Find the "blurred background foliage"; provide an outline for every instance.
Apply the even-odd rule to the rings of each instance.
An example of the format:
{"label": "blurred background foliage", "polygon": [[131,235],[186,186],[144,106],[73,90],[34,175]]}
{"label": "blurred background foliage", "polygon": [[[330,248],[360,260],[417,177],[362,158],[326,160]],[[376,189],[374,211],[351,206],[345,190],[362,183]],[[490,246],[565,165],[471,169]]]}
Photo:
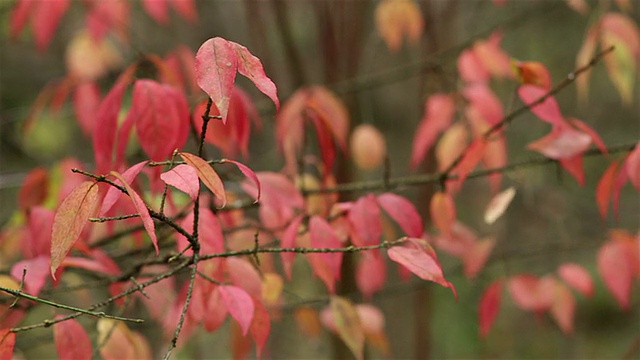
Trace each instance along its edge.
{"label": "blurred background foliage", "polygon": [[[595,184],[610,161],[604,157],[585,158],[586,183],[582,188],[556,165],[523,169],[505,175],[504,185],[517,187],[519,193],[504,218],[490,227],[482,222],[482,211],[490,196],[486,180],[470,180],[456,199],[459,219],[482,235],[496,234],[498,243],[484,271],[472,282],[463,276],[458,261],[444,254],[440,255],[446,274],[460,292],[457,303],[446,289],[421,281],[401,282],[392,274],[385,290],[374,296],[372,302],[384,311],[392,358],[422,357],[451,358],[620,358],[637,343],[640,324],[637,290],[630,311],[622,312],[605,288],[595,270],[595,252],[612,226],[638,231],[640,207],[637,194],[628,184],[622,191],[619,219],[600,220],[594,198]],[[267,73],[276,83],[282,101],[302,84],[324,84],[336,91],[349,106],[352,124],[371,123],[384,133],[389,151],[392,177],[409,174],[408,163],[414,131],[424,109],[424,101],[430,93],[454,91],[458,85],[456,59],[462,49],[498,28],[504,32],[502,47],[515,59],[540,61],[550,69],[554,83],[575,69],[575,58],[591,19],[574,12],[563,1],[510,1],[499,7],[489,1],[443,0],[420,1],[426,29],[418,44],[406,44],[397,52],[390,52],[374,29],[374,1],[354,0],[197,1],[198,23],[189,23],[173,13],[167,26],[158,25],[134,2],[128,28],[130,43],[113,40],[124,67],[145,53],[165,54],[183,43],[195,51],[204,40],[217,35],[247,46],[263,63]],[[38,52],[28,34],[9,41],[7,25],[12,0],[0,3],[0,135],[0,224],[5,224],[16,208],[16,194],[25,172],[36,166],[49,167],[62,157],[75,157],[88,164],[92,161],[91,146],[75,122],[70,103],[56,112],[44,111],[29,132],[23,132],[24,122],[39,91],[51,80],[65,76],[65,50],[78,29],[83,28],[83,7],[74,2],[46,52]],[[481,292],[494,279],[521,272],[543,275],[555,271],[559,263],[573,260],[585,266],[596,279],[597,289],[592,300],[577,296],[575,334],[566,337],[548,316],[538,316],[518,310],[506,296],[496,324],[486,340],[479,339],[476,308]],[[582,120],[598,130],[607,145],[634,143],[640,138],[638,86],[630,106],[623,105],[601,64],[593,71],[589,101],[579,106],[573,86],[556,96],[564,113]],[[323,288],[309,277],[295,276],[284,297],[291,303],[274,324],[266,358],[336,358],[336,342],[326,331],[316,338],[299,331],[293,316],[297,304],[319,308],[327,304]],[[244,86],[260,108],[265,128],[251,136],[249,165],[256,171],[278,170],[284,165],[274,143],[274,115],[267,99],[250,86]],[[518,118],[507,130],[510,163],[536,156],[524,146],[549,130],[531,113]],[[191,358],[226,358],[230,356],[230,321],[213,334],[201,334],[191,339],[178,357]],[[345,157],[340,164],[339,180],[381,179],[383,170],[358,172]],[[506,80],[492,83],[507,111],[520,105],[514,94],[516,84]],[[429,187],[399,189],[427,215]],[[41,343],[18,339],[37,355],[53,350],[49,332],[40,331]],[[120,69],[116,69],[101,82],[103,92],[109,88]],[[152,322],[136,329],[158,335]],[[638,22],[640,5],[634,2],[630,16]],[[368,348],[369,358],[385,357],[377,349]],[[342,199],[356,198],[361,193],[342,194]],[[210,148],[209,155],[220,155]]]}

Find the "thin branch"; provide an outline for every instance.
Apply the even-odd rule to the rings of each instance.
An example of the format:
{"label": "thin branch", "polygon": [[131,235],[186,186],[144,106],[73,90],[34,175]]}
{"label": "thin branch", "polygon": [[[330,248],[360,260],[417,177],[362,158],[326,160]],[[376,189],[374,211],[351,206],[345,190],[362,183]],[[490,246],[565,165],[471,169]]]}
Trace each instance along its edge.
{"label": "thin branch", "polygon": [[128,214],[110,217],[96,217],[98,218],[90,217],[88,221],[100,223],[111,221],[115,221],[138,217],[141,215],[138,213],[134,213],[136,214]]}
{"label": "thin branch", "polygon": [[79,313],[101,318],[108,318],[116,320],[129,321],[127,322],[141,323],[145,321],[141,319],[129,318],[110,315],[103,312],[97,312],[71,306],[40,298],[39,297],[24,293],[24,292],[0,286],[0,291],[3,291],[12,295],[30,300],[47,305],[58,308],[77,312]]}

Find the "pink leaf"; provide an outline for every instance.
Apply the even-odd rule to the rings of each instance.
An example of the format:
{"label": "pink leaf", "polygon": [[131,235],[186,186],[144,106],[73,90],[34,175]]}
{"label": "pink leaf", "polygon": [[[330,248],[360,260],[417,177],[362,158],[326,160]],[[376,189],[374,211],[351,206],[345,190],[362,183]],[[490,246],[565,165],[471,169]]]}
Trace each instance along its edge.
{"label": "pink leaf", "polygon": [[640,143],[638,143],[633,150],[627,157],[624,163],[625,169],[628,175],[628,177],[631,182],[637,190],[640,190]]}
{"label": "pink leaf", "polygon": [[280,108],[280,103],[277,94],[276,86],[270,78],[266,76],[264,69],[261,62],[257,57],[250,53],[247,48],[234,42],[230,42],[236,54],[237,60],[237,69],[239,73],[251,80],[258,89],[272,100],[276,106],[276,110]]}
{"label": "pink leaf", "polygon": [[[286,248],[290,248],[295,247],[295,243],[300,225],[302,222],[303,218],[302,214],[293,219],[287,227],[284,232],[281,238],[281,247]],[[280,254],[283,265],[285,273],[288,279],[291,279],[291,275],[293,263],[295,258],[295,253],[291,252],[283,252]]]}
{"label": "pink leaf", "polygon": [[176,11],[178,13],[185,19],[192,23],[196,22],[198,18],[198,13],[195,4],[193,0],[169,0],[171,4]]}
{"label": "pink leaf", "polygon": [[222,285],[218,287],[220,298],[233,318],[237,320],[241,327],[243,335],[246,335],[248,331],[254,316],[254,303],[253,301],[246,291],[238,287],[230,285]]}
{"label": "pink leaf", "polygon": [[[311,253],[306,255],[310,260],[315,274],[321,278],[331,293],[334,293],[335,280],[339,279],[341,274],[340,270],[342,261],[343,253]],[[318,216],[312,216],[309,222],[309,233],[311,246],[315,248],[338,248],[342,247],[342,243],[336,234],[334,230],[326,220]]]}
{"label": "pink leaf", "polygon": [[227,308],[221,297],[220,286],[216,286],[211,292],[207,301],[207,309],[202,315],[205,329],[211,332],[219,328],[225,320],[227,312]]}
{"label": "pink leaf", "polygon": [[44,285],[49,271],[48,266],[49,260],[49,256],[39,256],[35,258],[21,261],[14,264],[11,269],[11,276],[17,279],[22,279],[23,271],[27,271],[24,274],[24,280],[25,290],[32,295],[37,296]]}
{"label": "pink leaf", "polygon": [[[99,212],[101,216],[106,216],[106,214],[112,207],[117,201],[123,193],[118,189],[114,187],[109,187],[105,196],[103,200],[102,205],[100,212]],[[122,176],[128,184],[132,183],[137,176],[147,163],[147,161],[143,161],[132,166],[123,173],[122,172]],[[123,185],[118,179],[114,182],[119,185]]]}
{"label": "pink leaf", "polygon": [[585,123],[577,119],[573,118],[566,119],[573,124],[577,129],[586,134],[590,136],[593,143],[597,146],[601,153],[608,155],[609,153],[607,148],[605,144],[599,135],[595,130]]}
{"label": "pink leaf", "polygon": [[526,274],[512,276],[509,280],[508,287],[511,296],[517,305],[524,310],[544,311],[550,307],[553,301],[553,288],[549,292],[548,279],[543,283],[543,281],[534,276]]}
{"label": "pink leaf", "polygon": [[578,264],[572,263],[564,263],[559,267],[557,271],[561,279],[566,283],[581,293],[585,296],[589,297],[593,295],[594,288],[591,276],[587,270]]}
{"label": "pink leaf", "polygon": [[215,171],[208,162],[193,154],[181,152],[179,154],[187,164],[193,167],[196,171],[200,179],[211,192],[219,198],[220,198],[223,204],[222,207],[226,204],[226,195],[223,182]]}
{"label": "pink leaf", "polygon": [[616,172],[621,161],[617,160],[609,165],[603,174],[598,182],[596,189],[596,202],[598,206],[599,212],[602,218],[606,219],[608,211],[609,203],[614,189],[614,185],[616,177]]}
{"label": "pink leaf", "polygon": [[[560,125],[565,121],[560,111],[558,104],[553,96],[549,96],[545,100],[531,108],[531,111],[543,120],[554,125]],[[538,86],[529,84],[523,84],[518,89],[518,93],[521,99],[526,105],[530,105],[535,102],[539,101],[539,99],[546,95],[548,91]]]}
{"label": "pink leaf", "polygon": [[237,166],[240,171],[248,178],[252,180],[256,186],[257,190],[257,195],[256,199],[254,203],[256,203],[260,200],[261,190],[260,182],[254,171],[247,166],[239,162],[232,160],[227,159],[223,159],[219,162],[224,163],[231,163]]}
{"label": "pink leaf", "polygon": [[495,245],[496,241],[495,237],[487,237],[474,243],[473,246],[466,251],[463,256],[463,268],[465,276],[469,278],[474,278],[477,274],[484,266],[490,255]]}
{"label": "pink leaf", "polygon": [[122,175],[115,171],[109,172],[120,181],[126,190],[143,223],[143,225],[149,236],[156,251],[156,255],[160,254],[159,253],[158,242],[155,232],[155,225],[150,215],[149,210],[144,202],[140,196],[133,189],[128,182],[124,179]]}
{"label": "pink leaf", "polygon": [[38,6],[35,0],[19,0],[15,2],[15,3],[11,11],[10,18],[9,33],[12,38],[16,38],[22,31],[24,27],[27,23],[31,14],[32,14],[34,6]]}
{"label": "pink leaf", "polygon": [[154,20],[160,24],[165,25],[169,22],[168,4],[167,0],[143,0],[142,3],[144,9]]}
{"label": "pink leaf", "polygon": [[167,184],[173,186],[189,195],[192,200],[195,200],[198,196],[200,187],[198,175],[194,168],[185,164],[181,164],[160,175],[160,178]]}
{"label": "pink leaf", "polygon": [[634,266],[631,251],[633,247],[625,246],[624,242],[618,241],[607,241],[599,250],[597,256],[597,264],[598,270],[606,286],[612,294],[622,309],[629,309],[630,304],[631,290],[634,274]]}
{"label": "pink leaf", "polygon": [[413,238],[405,238],[406,240],[402,245],[393,247],[388,250],[389,257],[394,261],[402,265],[422,279],[435,282],[445,287],[450,288],[457,299],[457,293],[453,284],[446,280],[436,254],[432,247],[424,240]]}
{"label": "pink leaf", "polygon": [[575,309],[576,305],[574,296],[568,288],[554,279],[554,284],[555,282],[553,303],[551,304],[550,313],[552,317],[565,334],[570,334],[573,332],[573,328]]}
{"label": "pink leaf", "polygon": [[[201,206],[198,227],[199,240],[201,245],[201,254],[212,254],[224,251],[224,236],[220,222],[217,216],[207,207]],[[194,219],[193,212],[190,212],[179,224],[190,232],[194,227]],[[187,238],[180,234],[176,234],[177,240],[177,251],[182,251],[188,244]],[[192,254],[191,249],[184,253],[188,256]]]}
{"label": "pink leaf", "polygon": [[260,275],[254,266],[248,261],[233,257],[226,259],[227,271],[232,282],[237,286],[245,290],[252,298],[257,299],[261,298],[262,294],[262,280]]}
{"label": "pink leaf", "polygon": [[411,201],[401,196],[391,193],[384,193],[377,196],[378,205],[392,218],[409,237],[420,237],[423,235],[424,231],[423,223],[420,215]]}
{"label": "pink leaf", "polygon": [[495,125],[503,120],[504,114],[503,107],[499,99],[495,94],[488,86],[487,84],[482,83],[478,84],[473,84],[465,86],[463,90],[463,95],[479,113],[484,121],[491,126]]}
{"label": "pink leaf", "polygon": [[223,122],[226,122],[227,114],[233,85],[238,67],[237,53],[235,52],[234,45],[228,41],[219,37],[215,37],[208,40],[203,43],[197,52],[195,63],[197,84],[210,97],[222,116]]}
{"label": "pink leaf", "polygon": [[39,51],[45,51],[52,39],[61,20],[71,3],[71,0],[56,0],[54,1],[42,1],[36,2],[37,6],[33,10],[32,24],[36,45]]}
{"label": "pink leaf", "polygon": [[52,228],[51,253],[51,273],[54,280],[56,270],[79,237],[87,222],[89,217],[92,216],[99,199],[98,194],[98,187],[95,182],[87,181],[77,186],[64,200],[58,208],[55,215]]}
{"label": "pink leaf", "polygon": [[[79,322],[74,319],[68,319],[54,324],[53,328],[54,338],[58,355],[61,360],[79,360],[86,359],[88,360],[92,358],[92,348],[91,341],[85,330]],[[63,318],[59,314],[56,318],[57,319]]]}
{"label": "pink leaf", "polygon": [[487,83],[490,78],[490,74],[472,49],[467,49],[461,52],[457,60],[457,68],[461,79],[471,83]]}
{"label": "pink leaf", "polygon": [[485,210],[484,219],[487,224],[493,224],[496,220],[502,216],[513,199],[516,193],[515,187],[511,187],[493,197],[490,201]]}
{"label": "pink leaf", "polygon": [[478,308],[479,333],[481,337],[486,337],[496,319],[500,309],[501,302],[502,284],[502,280],[496,280],[486,288],[481,297]]}
{"label": "pink leaf", "polygon": [[456,175],[457,179],[448,181],[452,186],[452,190],[458,189],[465,180],[467,176],[477,165],[483,157],[487,148],[487,141],[481,138],[477,138],[471,142],[471,143],[466,150],[461,160],[451,171],[451,175]]}
{"label": "pink leaf", "polygon": [[269,313],[262,302],[256,301],[255,303],[254,316],[249,330],[256,344],[256,352],[259,360],[261,353],[268,338],[271,328],[271,323]]}
{"label": "pink leaf", "polygon": [[527,148],[537,151],[549,158],[558,160],[571,158],[585,151],[589,146],[591,142],[591,136],[565,125],[561,126],[556,126],[550,133],[539,139],[528,144]]}
{"label": "pink leaf", "polygon": [[357,265],[355,278],[358,289],[360,290],[365,298],[370,299],[374,293],[380,290],[384,287],[384,283],[386,279],[386,266],[385,261],[378,251],[369,251],[362,253]]}
{"label": "pink leaf", "polygon": [[455,111],[455,106],[453,96],[446,94],[434,94],[429,97],[425,105],[425,113],[422,118],[414,136],[410,167],[414,170],[424,158],[428,150],[432,147],[440,133],[446,129],[450,124]]}
{"label": "pink leaf", "polygon": [[348,219],[352,226],[356,236],[352,240],[356,246],[374,245],[379,243],[382,232],[382,227],[380,219],[380,211],[374,195],[369,194],[357,199],[348,214]]}
{"label": "pink leaf", "polygon": [[73,106],[75,115],[82,130],[85,135],[89,136],[93,133],[95,124],[95,115],[99,106],[101,94],[96,82],[91,81],[81,83],[76,86],[73,95]]}

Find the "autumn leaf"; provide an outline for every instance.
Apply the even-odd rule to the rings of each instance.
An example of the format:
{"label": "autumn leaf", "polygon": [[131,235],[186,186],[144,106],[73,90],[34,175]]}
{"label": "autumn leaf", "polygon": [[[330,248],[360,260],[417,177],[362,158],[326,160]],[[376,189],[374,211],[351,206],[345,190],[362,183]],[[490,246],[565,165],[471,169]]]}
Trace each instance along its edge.
{"label": "autumn leaf", "polygon": [[46,199],[48,193],[49,183],[49,173],[44,167],[35,167],[29,171],[23,180],[22,184],[18,192],[18,205],[21,210],[26,210],[34,206],[39,205]]}
{"label": "autumn leaf", "polygon": [[637,190],[640,190],[640,142],[634,148],[628,155],[624,163],[624,170],[626,170],[628,177],[630,181]]}
{"label": "autumn leaf", "polygon": [[14,349],[16,338],[16,333],[11,331],[8,329],[0,329],[0,360],[13,360]]}
{"label": "autumn leaf", "polygon": [[[99,211],[100,216],[106,216],[106,214],[113,206],[123,194],[118,188],[114,187],[109,187],[105,196],[102,202],[100,213]],[[142,161],[130,167],[120,175],[125,179],[127,183],[131,184],[137,176],[147,163],[149,161]],[[119,185],[123,185],[118,179],[114,182]]]}
{"label": "autumn leaf", "polygon": [[398,51],[402,44],[403,37],[406,36],[412,43],[416,44],[422,35],[424,26],[423,16],[417,3],[413,0],[384,0],[379,2],[375,10],[375,23],[377,31],[384,40],[388,48],[392,51]]}
{"label": "autumn leaf", "polygon": [[600,178],[597,185],[595,195],[598,208],[600,214],[602,219],[606,219],[608,211],[609,205],[614,187],[616,176],[620,162],[618,159],[609,165]]}
{"label": "autumn leaf", "polygon": [[207,161],[195,155],[189,153],[181,152],[179,154],[187,164],[195,169],[200,179],[212,193],[221,199],[223,208],[226,203],[226,195],[223,182],[215,171]]}
{"label": "autumn leaf", "polygon": [[493,224],[496,220],[502,216],[515,196],[516,192],[515,187],[511,187],[493,197],[490,201],[485,210],[484,217],[484,221],[488,224]]}
{"label": "autumn leaf", "polygon": [[638,246],[632,243],[628,245],[624,243],[627,241],[608,241],[598,250],[597,257],[597,264],[598,270],[607,288],[612,294],[622,309],[627,310],[630,306],[631,289],[636,270],[634,264],[639,259],[633,259],[634,250],[637,258]]}
{"label": "autumn leaf", "polygon": [[[53,326],[54,340],[59,358],[62,360],[75,360],[92,359],[92,348],[91,341],[85,329],[74,319],[68,319],[63,321],[55,323]],[[59,314],[56,318],[57,319],[63,318]]]}
{"label": "autumn leaf", "polygon": [[186,193],[193,201],[198,197],[200,185],[198,176],[196,170],[190,166],[185,164],[181,164],[168,171],[161,174],[160,177],[165,183],[174,187]]}
{"label": "autumn leaf", "polygon": [[[289,224],[281,237],[281,247],[286,248],[291,248],[295,247],[296,243],[295,243],[298,233],[298,231],[303,219],[302,214],[293,219]],[[282,252],[280,255],[282,262],[285,274],[289,280],[291,278],[293,264],[295,257],[295,253],[291,252]]]}
{"label": "autumn leaf", "polygon": [[499,312],[501,303],[502,284],[502,280],[496,280],[485,289],[478,305],[478,311],[479,333],[481,337],[486,337],[495,321]]}
{"label": "autumn leaf", "polygon": [[361,321],[357,311],[353,304],[348,300],[342,297],[334,295],[330,300],[330,307],[335,326],[335,329],[339,336],[357,359],[363,359],[364,343],[365,339]]}
{"label": "autumn leaf", "polygon": [[350,153],[354,162],[359,168],[367,170],[374,169],[382,165],[387,154],[385,138],[380,131],[372,125],[368,124],[362,124],[357,126],[353,131],[350,142]]}
{"label": "autumn leaf", "polygon": [[276,106],[277,111],[281,105],[277,96],[277,90],[275,85],[269,77],[267,77],[264,70],[261,62],[257,57],[250,53],[247,48],[234,42],[230,42],[236,54],[237,60],[237,69],[240,74],[246,77],[253,82],[256,87],[264,94],[270,98]]}
{"label": "autumn leaf", "polygon": [[236,286],[228,285],[222,285],[218,287],[221,300],[233,318],[237,320],[241,327],[243,335],[246,335],[249,330],[254,314],[254,303],[253,301],[246,291]]}
{"label": "autumn leaf", "polygon": [[349,221],[352,226],[354,234],[351,241],[357,246],[361,246],[374,245],[380,242],[380,238],[382,234],[382,228],[380,218],[380,211],[375,196],[372,194],[368,194],[355,201],[347,216]]}
{"label": "autumn leaf", "polygon": [[104,360],[129,359],[137,359],[144,360],[152,358],[152,353],[149,344],[145,338],[139,333],[131,330],[121,321],[104,318],[100,318],[97,323],[98,343],[102,345],[99,349],[100,354]]}
{"label": "autumn leaf", "polygon": [[589,273],[585,268],[575,263],[566,262],[558,267],[557,271],[561,279],[566,283],[581,293],[585,296],[589,297],[593,295],[594,289],[593,282]]}
{"label": "autumn leaf", "polygon": [[419,238],[423,235],[424,229],[423,223],[420,215],[414,205],[407,199],[393,193],[384,193],[377,196],[377,201],[380,206],[400,227],[406,234],[407,236]]}
{"label": "autumn leaf", "polygon": [[456,210],[454,201],[450,193],[440,191],[433,195],[430,204],[430,210],[431,218],[434,224],[442,233],[446,235],[450,234],[451,228],[456,219]]}
{"label": "autumn leaf", "polygon": [[98,193],[98,188],[95,182],[87,181],[77,186],[64,200],[58,208],[55,215],[52,228],[51,251],[51,274],[55,280],[55,272],[77,240],[88,221],[89,217],[92,216],[99,200]]}
{"label": "autumn leaf", "polygon": [[414,136],[410,164],[411,169],[415,169],[425,157],[429,149],[432,147],[440,133],[449,127],[455,111],[455,105],[453,97],[448,94],[434,94],[429,97],[425,104],[425,111],[423,117],[420,122]]}
{"label": "autumn leaf", "polygon": [[[341,268],[343,253],[310,253],[306,255],[310,262],[315,274],[325,283],[329,292],[334,293],[335,289],[335,280],[339,279],[341,275],[340,267]],[[309,234],[311,247],[316,248],[340,248],[342,244],[335,231],[326,220],[318,216],[312,216],[309,222]]]}
{"label": "autumn leaf", "polygon": [[363,252],[357,264],[355,277],[356,281],[356,285],[366,299],[371,299],[374,293],[383,289],[387,276],[386,270],[387,270],[385,261],[378,251],[373,252]]}
{"label": "autumn leaf", "polygon": [[528,144],[526,148],[537,151],[549,158],[558,160],[571,158],[586,151],[591,143],[591,136],[566,125],[555,126],[552,131],[543,137],[535,141]]}
{"label": "autumn leaf", "polygon": [[414,274],[425,280],[435,282],[445,287],[450,288],[457,299],[457,292],[453,284],[446,280],[436,254],[432,247],[424,240],[413,238],[402,238],[405,240],[401,245],[392,247],[388,251],[389,258],[394,261],[404,266]]}
{"label": "autumn leaf", "polygon": [[158,242],[157,237],[155,233],[155,225],[147,207],[147,206],[142,199],[126,180],[122,175],[115,171],[109,172],[120,181],[127,192],[133,204],[143,223],[143,225],[150,238],[153,245],[156,251],[156,255],[160,254],[159,253]]}
{"label": "autumn leaf", "polygon": [[562,125],[564,122],[564,118],[561,113],[560,109],[555,97],[551,96],[546,97],[543,101],[532,106],[532,104],[539,101],[543,96],[547,95],[548,90],[538,86],[529,84],[525,84],[518,87],[518,94],[520,98],[525,105],[531,106],[530,110],[542,120],[553,125]]}
{"label": "autumn leaf", "polygon": [[549,91],[551,87],[551,78],[548,69],[542,63],[534,61],[526,61],[524,62],[518,62],[514,64],[516,75],[520,83],[525,84],[531,84],[539,87],[547,91]]}
{"label": "autumn leaf", "polygon": [[242,173],[254,183],[257,189],[257,194],[256,199],[254,203],[258,203],[260,199],[261,193],[261,189],[260,182],[258,178],[253,170],[247,166],[237,161],[232,160],[228,159],[222,159],[219,163],[231,163],[235,165]]}

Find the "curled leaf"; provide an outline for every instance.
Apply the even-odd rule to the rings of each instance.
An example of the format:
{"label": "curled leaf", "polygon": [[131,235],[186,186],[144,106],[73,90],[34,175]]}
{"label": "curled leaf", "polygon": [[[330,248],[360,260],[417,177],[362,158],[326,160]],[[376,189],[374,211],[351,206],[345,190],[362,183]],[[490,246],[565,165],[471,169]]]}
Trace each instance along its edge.
{"label": "curled leaf", "polygon": [[260,182],[258,178],[253,170],[247,166],[237,161],[227,159],[223,159],[219,162],[224,163],[231,163],[237,166],[240,171],[248,178],[252,180],[256,186],[257,190],[257,195],[256,199],[254,203],[258,203],[260,199],[261,193],[261,189]]}
{"label": "curled leaf", "polygon": [[223,204],[222,207],[226,204],[226,195],[223,182],[215,171],[207,161],[195,155],[184,152],[179,153],[179,154],[187,164],[193,167],[196,171],[200,179],[204,183],[206,187],[210,189],[212,193],[221,199]]}

